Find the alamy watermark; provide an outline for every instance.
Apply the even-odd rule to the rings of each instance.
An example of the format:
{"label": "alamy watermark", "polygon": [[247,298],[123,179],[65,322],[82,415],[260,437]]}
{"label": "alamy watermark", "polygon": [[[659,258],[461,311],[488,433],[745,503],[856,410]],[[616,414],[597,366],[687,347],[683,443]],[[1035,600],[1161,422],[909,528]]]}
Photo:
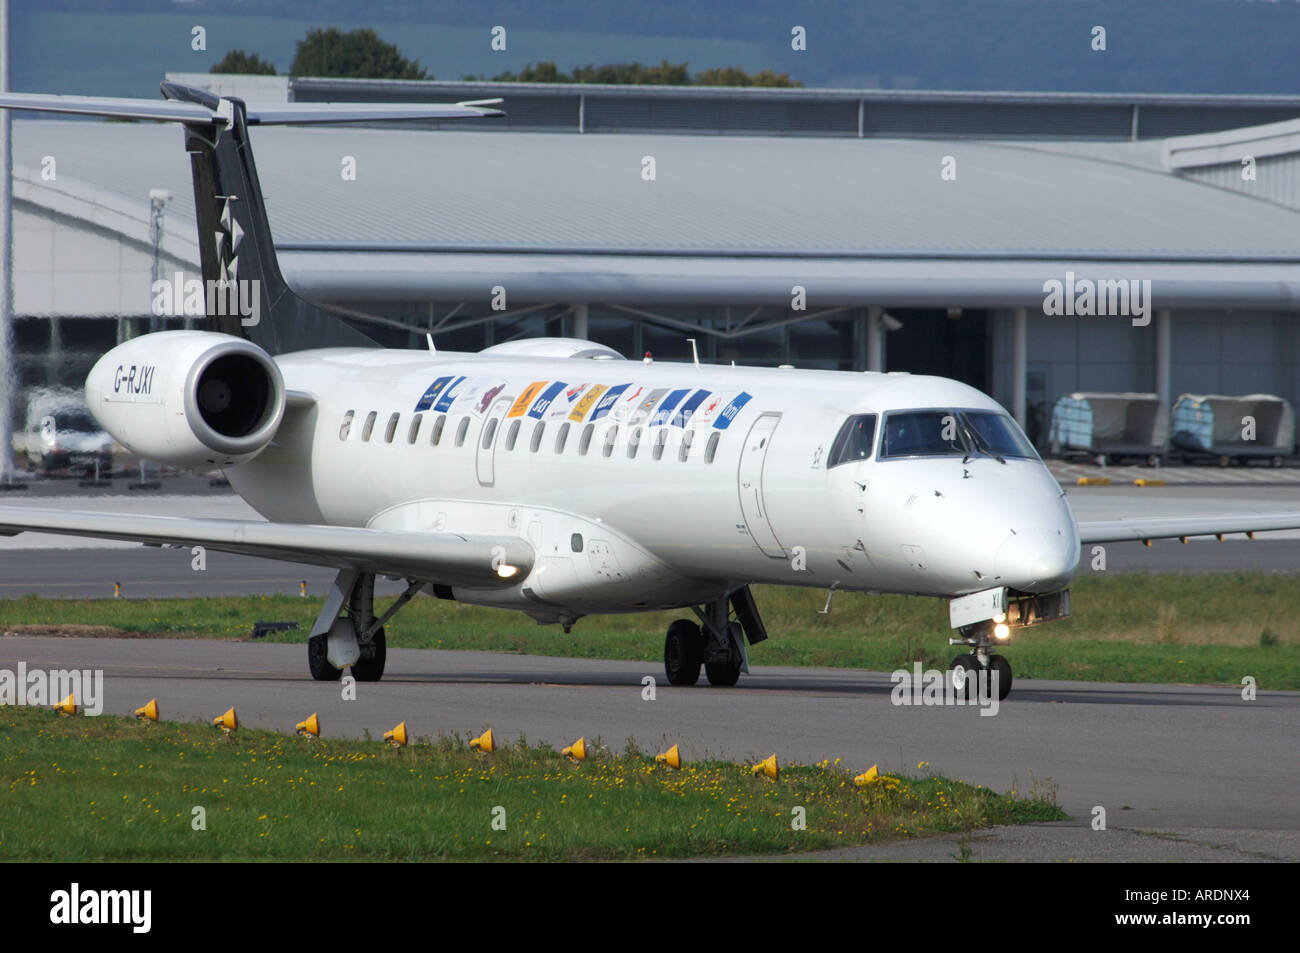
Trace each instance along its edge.
{"label": "alamy watermark", "polygon": [[981,716],[996,716],[1000,707],[998,673],[989,669],[968,672],[961,687],[957,686],[951,673],[934,669],[923,670],[921,662],[916,661],[912,670],[898,669],[891,673],[891,702],[896,706],[979,706]]}
{"label": "alamy watermark", "polygon": [[1113,316],[1130,317],[1133,327],[1144,327],[1150,324],[1152,311],[1151,290],[1151,279],[1098,279],[1076,278],[1074,271],[1067,271],[1064,281],[1053,279],[1045,281],[1042,288],[1044,294],[1043,313],[1048,316]]}
{"label": "alamy watermark", "polygon": [[154,316],[239,316],[241,325],[247,327],[257,326],[260,322],[261,289],[259,279],[209,279],[205,281],[194,278],[186,280],[182,272],[176,272],[173,279],[161,278],[151,284],[152,295],[151,309]]}
{"label": "alamy watermark", "polygon": [[87,715],[99,716],[103,709],[103,670],[54,669],[28,668],[25,662],[19,662],[16,671],[0,668],[0,705],[51,707],[70,694]]}

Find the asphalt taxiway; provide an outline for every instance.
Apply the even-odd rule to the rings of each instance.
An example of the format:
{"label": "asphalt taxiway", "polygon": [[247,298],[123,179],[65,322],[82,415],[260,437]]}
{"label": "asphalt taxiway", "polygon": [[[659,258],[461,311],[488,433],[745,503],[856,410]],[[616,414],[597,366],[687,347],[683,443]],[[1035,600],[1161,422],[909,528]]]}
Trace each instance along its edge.
{"label": "asphalt taxiway", "polygon": [[[1300,860],[1300,760],[1293,757],[1300,720],[1300,693],[1262,691],[1250,702],[1232,688],[1041,681],[1020,682],[992,717],[976,708],[899,707],[892,703],[889,674],[835,669],[760,667],[733,689],[667,687],[659,666],[636,663],[429,650],[391,650],[384,681],[357,685],[357,700],[344,701],[338,684],[311,681],[302,645],[202,641],[0,638],[0,667],[87,668],[104,671],[104,712],[124,714],[156,696],[166,719],[207,721],[233,704],[243,725],[289,732],[305,716],[318,711],[325,736],[377,739],[400,720],[415,737],[476,733],[491,725],[500,739],[568,744],[581,735],[620,750],[630,737],[647,749],[679,743],[686,758],[759,759],[775,751],[782,760],[809,763],[829,758],[861,771],[876,762],[883,771],[935,772],[1002,791],[1053,790],[1074,821],[978,834],[969,840],[977,859],[1068,860]],[[949,859],[951,839],[858,849],[849,855],[871,859]],[[1107,831],[1090,829],[1095,806],[1106,809]],[[658,682],[654,701],[642,698],[646,674]]]}

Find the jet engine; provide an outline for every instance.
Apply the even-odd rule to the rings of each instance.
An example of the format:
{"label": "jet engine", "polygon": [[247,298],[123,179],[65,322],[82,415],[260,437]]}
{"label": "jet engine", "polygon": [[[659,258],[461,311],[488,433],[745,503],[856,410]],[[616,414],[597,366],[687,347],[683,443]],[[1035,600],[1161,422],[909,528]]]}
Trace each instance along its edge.
{"label": "jet engine", "polygon": [[132,452],[161,463],[182,467],[225,467],[249,461],[269,444],[281,423],[286,401],[283,379],[275,362],[263,349],[244,339],[209,331],[170,331],[145,334],[108,351],[94,366],[86,379],[85,392],[91,413],[111,435]]}

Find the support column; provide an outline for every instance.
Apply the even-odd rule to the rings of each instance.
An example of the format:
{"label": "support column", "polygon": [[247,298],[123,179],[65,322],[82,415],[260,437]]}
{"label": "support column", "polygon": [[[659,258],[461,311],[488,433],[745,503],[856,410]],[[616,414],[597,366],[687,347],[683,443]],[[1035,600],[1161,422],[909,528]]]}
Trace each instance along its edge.
{"label": "support column", "polygon": [[1156,316],[1156,345],[1155,390],[1162,408],[1168,409],[1171,405],[1172,328],[1172,315],[1170,310],[1158,310]]}
{"label": "support column", "polygon": [[870,372],[883,372],[884,368],[883,347],[883,332],[881,322],[882,308],[874,306],[868,308],[866,324],[867,350],[866,370]]}
{"label": "support column", "polygon": [[[12,244],[12,183],[11,110],[2,110],[0,114],[0,478],[10,479],[13,471],[12,427],[21,375],[13,337]],[[10,0],[0,0],[0,92],[8,92],[10,76]]]}
{"label": "support column", "polygon": [[572,337],[586,340],[588,337],[588,305],[584,303],[572,305],[573,324]]}
{"label": "support column", "polygon": [[1026,397],[1027,375],[1027,308],[1018,308],[1014,310],[1013,321],[1012,376],[1012,415],[1023,430],[1027,425],[1027,401]]}

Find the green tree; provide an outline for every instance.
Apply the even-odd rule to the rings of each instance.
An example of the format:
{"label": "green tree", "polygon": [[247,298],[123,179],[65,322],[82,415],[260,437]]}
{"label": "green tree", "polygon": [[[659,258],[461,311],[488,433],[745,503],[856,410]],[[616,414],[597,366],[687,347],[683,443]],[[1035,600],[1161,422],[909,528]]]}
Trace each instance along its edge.
{"label": "green tree", "polygon": [[211,68],[210,73],[272,75],[276,75],[276,68],[273,63],[262,59],[255,53],[249,54],[242,50],[235,49],[227,53],[225,57]]}
{"label": "green tree", "polygon": [[536,64],[530,64],[526,66],[517,74],[508,71],[492,77],[494,81],[511,82],[560,83],[569,83],[575,81],[569,75],[561,73],[554,61],[543,61]]}
{"label": "green tree", "polygon": [[691,85],[781,87],[802,87],[804,83],[792,79],[786,74],[766,69],[752,75],[737,67],[716,68],[705,70],[692,76],[685,62],[676,64],[664,60],[656,66],[647,66],[638,62],[577,66],[569,73],[561,72],[554,61],[545,61],[525,66],[519,73],[507,72],[494,76],[493,81],[516,82],[601,84],[624,85]]}
{"label": "green tree", "polygon": [[797,80],[793,80],[785,73],[777,73],[769,68],[752,75],[737,67],[726,67],[705,70],[694,75],[693,84],[705,86],[778,87],[787,88],[802,87],[803,83]]}
{"label": "green tree", "polygon": [[294,59],[289,71],[292,76],[397,79],[432,79],[416,61],[406,59],[397,47],[381,40],[373,29],[359,29],[344,33],[337,28],[309,30],[305,39],[298,42]]}

